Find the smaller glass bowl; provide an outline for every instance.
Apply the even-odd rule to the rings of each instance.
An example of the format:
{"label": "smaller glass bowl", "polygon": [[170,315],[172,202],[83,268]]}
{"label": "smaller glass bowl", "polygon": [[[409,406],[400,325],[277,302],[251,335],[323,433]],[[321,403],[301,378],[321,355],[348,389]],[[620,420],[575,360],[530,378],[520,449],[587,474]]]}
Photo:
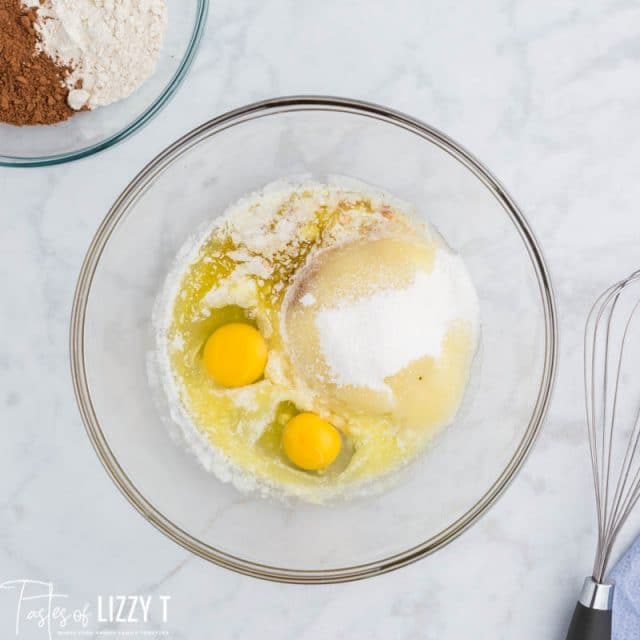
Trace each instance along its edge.
{"label": "smaller glass bowl", "polygon": [[207,14],[209,0],[167,0],[169,18],[163,46],[154,74],[133,94],[127,98],[111,105],[91,111],[79,113],[67,121],[54,125],[16,126],[0,122],[0,166],[46,166],[82,158],[113,145],[135,132],[151,120],[167,103],[184,78],[192,62],[203,32]]}

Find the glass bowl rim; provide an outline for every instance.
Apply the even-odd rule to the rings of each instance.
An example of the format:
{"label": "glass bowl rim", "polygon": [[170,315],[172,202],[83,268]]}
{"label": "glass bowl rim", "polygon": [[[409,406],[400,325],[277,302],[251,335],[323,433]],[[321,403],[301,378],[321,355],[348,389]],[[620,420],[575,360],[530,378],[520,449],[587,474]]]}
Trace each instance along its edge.
{"label": "glass bowl rim", "polygon": [[0,155],[0,166],[21,168],[51,166],[84,158],[111,147],[122,141],[142,128],[152,120],[162,109],[166,105],[182,83],[194,59],[205,28],[209,7],[209,0],[197,0],[197,8],[194,26],[185,54],[173,75],[162,91],[144,111],[122,129],[101,141],[78,150],[46,156],[25,157]]}
{"label": "glass bowl rim", "polygon": [[[512,481],[530,452],[540,430],[549,405],[556,371],[558,330],[556,306],[550,276],[539,245],[520,209],[501,184],[483,164],[457,143],[437,129],[402,113],[368,102],[328,96],[301,95],[283,97],[257,102],[228,112],[207,122],[183,136],[154,158],[129,184],[112,206],[97,231],[88,250],[81,269],[74,297],[70,325],[70,363],[75,396],[89,438],[100,460],[116,485],[133,506],[152,524],[172,540],[194,554],[225,568],[250,576],[280,582],[314,584],[338,583],[374,576],[405,566],[434,552],[452,541],[486,512]],[[488,188],[510,218],[522,239],[535,271],[544,314],[545,334],[544,366],[537,398],[529,423],[516,449],[502,473],[471,508],[437,535],[404,551],[367,563],[334,569],[290,569],[253,562],[220,550],[197,539],[176,525],[148,502],[131,481],[111,451],[94,410],[87,381],[84,359],[84,326],[87,304],[94,275],[111,235],[128,212],[129,208],[164,168],[201,141],[219,132],[247,121],[293,111],[325,111],[357,114],[403,128],[436,145],[463,164]]]}

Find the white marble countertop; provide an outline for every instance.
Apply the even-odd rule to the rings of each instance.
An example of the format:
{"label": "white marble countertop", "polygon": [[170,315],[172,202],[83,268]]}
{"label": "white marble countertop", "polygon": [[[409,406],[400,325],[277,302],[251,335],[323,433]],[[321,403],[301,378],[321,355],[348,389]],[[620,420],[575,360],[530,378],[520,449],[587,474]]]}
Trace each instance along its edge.
{"label": "white marble countertop", "polygon": [[[584,428],[581,377],[581,330],[590,301],[604,286],[640,266],[640,117],[640,6],[636,2],[593,0],[542,4],[525,0],[371,2],[363,0],[213,0],[207,33],[193,70],[174,100],[145,130],[114,148],[79,162],[51,168],[22,170],[0,169],[0,294],[2,302],[0,352],[0,581],[25,577],[48,581],[77,600],[95,599],[96,594],[169,594],[171,601],[168,623],[148,628],[165,630],[174,639],[248,638],[299,639],[516,639],[562,638],[583,576],[589,572],[594,551],[595,523]],[[310,587],[269,583],[233,574],[188,554],[143,520],[114,487],[89,444],[73,398],[68,363],[68,321],[75,281],[89,241],[111,203],[137,171],[169,142],[211,117],[251,101],[291,93],[324,93],[370,100],[404,111],[445,131],[484,161],[516,197],[540,240],[555,281],[561,330],[560,366],[552,408],[534,451],[517,479],[488,515],[444,550],[410,567],[359,583]],[[14,633],[7,594],[0,591],[0,628],[4,638]],[[35,630],[27,638],[44,638]]]}

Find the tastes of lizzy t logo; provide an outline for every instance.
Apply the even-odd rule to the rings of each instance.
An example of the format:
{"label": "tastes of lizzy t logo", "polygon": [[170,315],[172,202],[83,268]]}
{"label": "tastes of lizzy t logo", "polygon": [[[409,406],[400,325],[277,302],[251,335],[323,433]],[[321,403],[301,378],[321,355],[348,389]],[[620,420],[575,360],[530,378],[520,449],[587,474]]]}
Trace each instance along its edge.
{"label": "tastes of lizzy t logo", "polygon": [[109,637],[146,638],[168,638],[168,631],[157,628],[168,622],[170,595],[98,595],[94,602],[74,603],[68,594],[58,592],[52,582],[24,579],[0,581],[0,615],[5,617],[5,611],[10,619],[0,619],[0,637],[11,637],[4,634],[13,630],[15,636],[32,640],[68,637],[99,638]]}

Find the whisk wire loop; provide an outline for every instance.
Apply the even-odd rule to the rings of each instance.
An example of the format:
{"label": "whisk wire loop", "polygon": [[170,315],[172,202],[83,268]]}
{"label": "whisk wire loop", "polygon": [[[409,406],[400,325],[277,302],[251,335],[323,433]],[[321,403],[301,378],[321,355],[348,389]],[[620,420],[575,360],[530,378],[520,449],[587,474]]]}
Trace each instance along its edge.
{"label": "whisk wire loop", "polygon": [[[628,383],[623,373],[628,360],[627,350],[635,319],[640,317],[640,289],[635,289],[631,308],[627,303],[626,297],[640,281],[640,269],[624,279],[610,287],[599,296],[590,311],[585,328],[584,341],[584,379],[586,418],[596,503],[598,538],[593,573],[593,577],[598,583],[603,581],[614,542],[640,496],[640,465],[634,467],[640,459],[640,402],[634,397],[635,408],[630,421],[620,418],[620,396],[622,387]],[[626,428],[630,422],[630,432],[622,458],[614,454],[615,443],[614,434],[619,428]],[[619,316],[625,317],[618,332]]]}

